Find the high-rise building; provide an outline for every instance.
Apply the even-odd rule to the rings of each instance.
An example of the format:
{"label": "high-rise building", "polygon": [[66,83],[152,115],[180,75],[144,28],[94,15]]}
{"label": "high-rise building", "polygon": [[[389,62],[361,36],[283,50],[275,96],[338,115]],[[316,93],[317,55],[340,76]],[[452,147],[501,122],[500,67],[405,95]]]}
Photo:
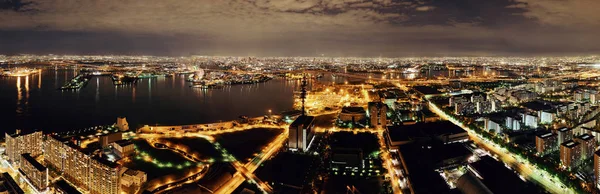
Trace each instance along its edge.
{"label": "high-rise building", "polygon": [[29,153],[21,154],[19,170],[39,192],[43,192],[48,186],[48,169],[32,157]]}
{"label": "high-rise building", "polygon": [[290,125],[289,130],[288,148],[293,151],[297,151],[306,152],[309,148],[311,143],[314,136],[313,128],[314,126],[314,117],[312,116],[301,115]]}
{"label": "high-rise building", "polygon": [[561,165],[562,167],[570,169],[575,167],[579,162],[581,158],[581,146],[579,143],[572,140],[569,140],[569,141],[562,143],[560,149],[560,159]]}
{"label": "high-rise building", "polygon": [[551,111],[539,111],[540,124],[541,123],[543,124],[552,123],[556,117],[556,113],[552,113]]}
{"label": "high-rise building", "polygon": [[120,175],[119,173],[120,169],[118,165],[105,159],[98,156],[94,156],[89,160],[90,164],[89,182],[89,186],[91,193],[97,194],[114,193],[120,193]]}
{"label": "high-rise building", "polygon": [[11,134],[5,133],[6,145],[6,151],[5,151],[9,161],[14,164],[18,164],[21,158],[21,154],[28,153],[32,156],[37,156],[42,154],[43,140],[43,135],[41,131],[22,133],[18,129],[15,134]]}
{"label": "high-rise building", "polygon": [[492,131],[496,133],[502,133],[502,129],[500,125],[501,121],[501,119],[491,118],[485,118],[484,123],[486,132],[487,131]]}
{"label": "high-rise building", "polygon": [[558,140],[558,144],[561,144],[569,140],[572,140],[573,138],[573,133],[572,128],[571,128],[564,127],[557,130]]}
{"label": "high-rise building", "polygon": [[507,129],[512,129],[510,130],[516,131],[521,130],[521,119],[522,118],[518,117],[507,116],[505,120],[505,127],[506,125]]}
{"label": "high-rise building", "polygon": [[128,123],[125,117],[118,117],[117,119],[116,126],[119,130],[124,131],[130,130],[129,129]]}
{"label": "high-rise building", "polygon": [[525,113],[521,113],[521,117],[523,122],[525,125],[526,126],[535,129],[538,127],[538,117],[536,115],[532,114]]}
{"label": "high-rise building", "polygon": [[557,139],[557,135],[553,133],[549,132],[548,132],[536,136],[536,141],[535,139],[536,147],[536,148],[538,155],[542,156],[558,149]]}
{"label": "high-rise building", "polygon": [[62,140],[58,137],[53,136],[49,136],[46,141],[46,150],[44,157],[47,165],[52,167],[59,172],[61,172],[63,177],[76,186],[83,189],[92,194],[102,194],[106,193],[115,194],[120,193],[120,177],[118,173],[120,168],[117,164],[110,162],[94,153],[85,153],[81,151],[79,147],[71,142]]}
{"label": "high-rise building", "polygon": [[581,144],[581,149],[582,159],[586,159],[592,157],[595,151],[597,144],[597,143],[593,135],[587,134],[583,134],[574,139]]}
{"label": "high-rise building", "polygon": [[99,141],[102,147],[106,147],[107,146],[111,143],[121,140],[122,140],[122,132],[117,132],[115,133],[111,133],[104,135],[103,135],[99,137]]}
{"label": "high-rise building", "polygon": [[384,127],[387,125],[387,105],[381,102],[369,102],[368,105],[370,121],[370,125],[373,127],[377,128]]}

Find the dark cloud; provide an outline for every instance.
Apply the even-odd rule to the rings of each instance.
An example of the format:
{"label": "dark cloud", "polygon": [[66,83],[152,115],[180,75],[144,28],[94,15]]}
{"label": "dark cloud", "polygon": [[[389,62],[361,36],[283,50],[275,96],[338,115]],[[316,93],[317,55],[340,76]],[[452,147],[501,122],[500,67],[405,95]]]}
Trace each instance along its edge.
{"label": "dark cloud", "polygon": [[[600,15],[594,9],[600,6],[600,0],[553,0],[545,1],[523,0],[401,0],[375,0],[371,1],[355,0],[221,0],[183,0],[175,1],[153,0],[138,1],[134,0],[110,1],[82,0],[63,0],[59,1],[33,0],[25,2],[13,0],[0,2],[0,53],[14,54],[19,53],[120,54],[184,55],[195,54],[218,55],[297,56],[313,56],[317,55],[338,56],[477,55],[536,55],[587,54],[600,51],[600,45],[592,44],[600,40],[594,33],[600,29]],[[33,14],[27,10],[36,10]]]}
{"label": "dark cloud", "polygon": [[19,0],[1,0],[0,3],[0,10],[4,10],[21,11],[26,11],[30,9],[23,9],[32,4],[32,2]]}

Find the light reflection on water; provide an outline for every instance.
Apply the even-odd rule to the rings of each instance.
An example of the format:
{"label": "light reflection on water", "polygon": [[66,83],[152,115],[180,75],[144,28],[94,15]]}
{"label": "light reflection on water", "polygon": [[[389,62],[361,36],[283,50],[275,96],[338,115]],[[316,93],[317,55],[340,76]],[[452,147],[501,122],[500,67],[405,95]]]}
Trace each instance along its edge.
{"label": "light reflection on water", "polygon": [[[132,127],[140,127],[145,124],[182,124],[203,123],[236,119],[241,115],[258,116],[266,114],[267,110],[272,109],[274,113],[290,110],[293,106],[293,91],[298,89],[299,81],[290,81],[278,78],[265,83],[228,86],[221,89],[202,90],[197,88],[190,88],[183,75],[171,77],[140,80],[135,86],[131,85],[114,86],[109,76],[101,76],[93,77],[85,87],[77,91],[61,91],[56,89],[76,75],[73,70],[52,69],[42,71],[41,75],[33,75],[26,77],[0,77],[0,111],[0,115],[5,122],[1,130],[28,129],[40,129],[46,131],[61,131],[114,123],[117,117],[125,115]],[[29,87],[33,83],[38,87]],[[43,82],[55,84],[41,84]]]}

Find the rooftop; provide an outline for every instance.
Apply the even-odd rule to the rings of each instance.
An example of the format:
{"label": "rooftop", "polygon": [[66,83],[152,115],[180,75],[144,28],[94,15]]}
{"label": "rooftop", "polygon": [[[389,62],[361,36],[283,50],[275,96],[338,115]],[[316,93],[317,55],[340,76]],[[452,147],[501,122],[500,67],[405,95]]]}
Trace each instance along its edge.
{"label": "rooftop", "polygon": [[419,139],[425,139],[441,135],[450,135],[462,133],[466,133],[466,131],[458,126],[449,121],[441,121],[437,122],[419,123],[410,125],[390,126],[388,127],[388,131],[391,141],[403,141]]}
{"label": "rooftop", "polygon": [[125,146],[133,144],[133,142],[129,140],[122,139],[122,140],[115,141],[114,143],[115,143],[121,146]]}
{"label": "rooftop", "polygon": [[442,166],[445,160],[459,162],[463,160],[455,160],[455,158],[461,157],[465,160],[472,153],[461,144],[431,144],[411,143],[402,145],[399,147],[399,151],[402,156],[403,162],[406,165],[407,173],[415,193],[450,193],[451,191],[445,181],[436,170]]}
{"label": "rooftop", "polygon": [[558,131],[563,132],[569,131],[573,129],[571,128],[564,127],[559,129],[558,130]]}
{"label": "rooftop", "polygon": [[[265,181],[277,183],[281,183],[298,187],[302,187],[306,180],[306,172],[311,170],[311,165],[313,160],[315,156],[309,155],[302,155],[294,154],[287,152],[282,152],[276,156],[271,160],[268,161],[257,170],[256,175],[260,179]],[[289,166],[294,163],[293,167]]]}
{"label": "rooftop", "polygon": [[125,174],[129,175],[130,176],[136,176],[141,173],[144,173],[141,171],[131,169],[127,169],[125,172]]}
{"label": "rooftop", "polygon": [[517,174],[510,169],[506,168],[504,164],[488,156],[484,156],[479,161],[469,164],[470,170],[481,177],[480,181],[481,180],[485,185],[488,189],[494,193],[529,193],[527,194],[541,193],[541,190],[531,183],[529,183],[519,178],[518,174]]}
{"label": "rooftop", "polygon": [[314,120],[316,118],[312,116],[300,115],[290,126],[290,127],[303,125],[304,126],[310,125]]}
{"label": "rooftop", "polygon": [[538,134],[537,136],[541,138],[546,138],[557,135],[551,132],[547,132],[547,133]]}
{"label": "rooftop", "polygon": [[578,138],[586,141],[589,140],[594,139],[594,136],[592,135],[587,134],[583,134],[583,135],[578,136]]}
{"label": "rooftop", "polygon": [[38,130],[19,130],[21,129],[17,130],[15,133],[11,133],[13,134],[5,133],[7,134],[14,138],[14,137],[23,136],[31,134],[38,132],[42,132]]}
{"label": "rooftop", "polygon": [[523,103],[523,106],[527,108],[535,111],[539,111],[552,109],[552,107],[551,103],[542,101],[533,101],[529,102]]}
{"label": "rooftop", "polygon": [[97,155],[91,158],[111,168],[116,168],[120,165],[119,164],[112,162],[108,160],[105,157],[101,157]]}
{"label": "rooftop", "polygon": [[561,144],[563,146],[568,147],[566,148],[571,148],[575,147],[579,145],[579,143],[572,140],[568,140],[570,141],[567,141]]}
{"label": "rooftop", "polygon": [[46,169],[46,167],[44,166],[36,160],[28,153],[21,154],[21,156],[29,163],[33,166],[39,171],[45,171]]}
{"label": "rooftop", "polygon": [[66,193],[71,194],[82,194],[78,190],[65,181],[66,180],[61,179],[55,183],[55,186]]}

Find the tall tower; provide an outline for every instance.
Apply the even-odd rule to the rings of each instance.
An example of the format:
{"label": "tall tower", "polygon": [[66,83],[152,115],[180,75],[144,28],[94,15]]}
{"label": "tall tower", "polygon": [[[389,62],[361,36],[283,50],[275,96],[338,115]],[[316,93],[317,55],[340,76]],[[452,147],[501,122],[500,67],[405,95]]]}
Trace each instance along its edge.
{"label": "tall tower", "polygon": [[302,108],[302,115],[304,115],[306,114],[305,109],[305,101],[307,93],[306,87],[307,85],[306,75],[304,74],[302,78],[301,85],[301,96]]}

